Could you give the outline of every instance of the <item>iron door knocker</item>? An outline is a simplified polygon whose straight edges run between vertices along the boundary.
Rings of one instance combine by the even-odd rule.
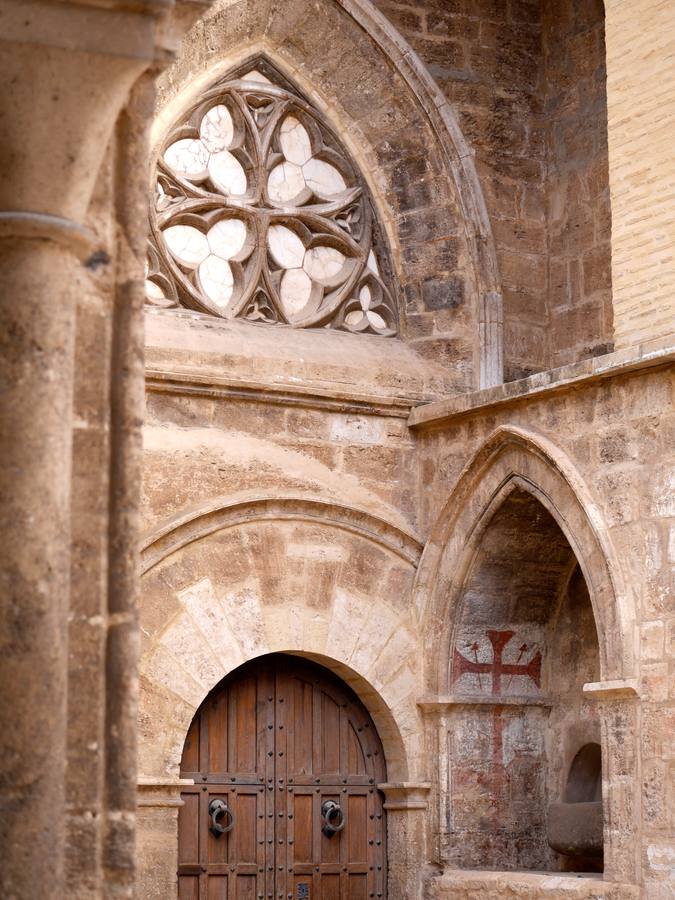
[[[330,838],[336,833],[340,832],[345,827],[345,815],[338,802],[331,800],[325,800],[321,806],[322,826],[322,830],[323,834]]]
[[[225,801],[221,799],[212,799],[209,804],[208,811],[210,818],[209,830],[217,839],[222,834],[232,830],[235,823],[235,817]],[[227,816],[227,824],[222,824],[220,820],[222,816]]]

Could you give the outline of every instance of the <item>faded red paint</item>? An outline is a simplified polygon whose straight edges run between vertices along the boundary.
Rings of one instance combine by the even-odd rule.
[[[464,673],[489,674],[492,679],[492,695],[498,697],[501,693],[501,682],[502,676],[528,676],[539,688],[540,684],[542,656],[539,649],[528,663],[503,663],[502,658],[504,649],[514,635],[513,631],[499,631],[489,630],[485,632],[493,647],[493,659],[492,663],[473,661],[468,659],[455,648],[453,658],[453,682],[459,679]],[[519,660],[527,649],[527,644],[523,644],[520,648]],[[478,644],[474,643],[471,647],[477,655]]]

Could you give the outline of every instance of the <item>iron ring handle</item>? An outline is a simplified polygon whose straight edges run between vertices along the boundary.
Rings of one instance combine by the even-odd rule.
[[[214,836],[217,837],[232,830],[235,824],[235,817],[233,813],[222,799],[214,799],[209,804],[208,811],[211,822],[209,829]],[[222,816],[227,816],[227,824],[222,824],[220,820]]]
[[[323,822],[322,831],[329,837],[336,833],[342,831],[346,824],[346,820],[344,812],[338,803],[332,800],[327,800],[322,804],[321,811]]]

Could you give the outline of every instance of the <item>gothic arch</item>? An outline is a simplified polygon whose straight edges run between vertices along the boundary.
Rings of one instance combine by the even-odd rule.
[[[154,145],[205,87],[248,58],[264,55],[305,94],[335,127],[365,177],[391,246],[393,267],[402,292],[402,337],[414,342],[430,332],[418,331],[419,314],[425,314],[421,285],[431,271],[448,280],[448,305],[458,313],[446,335],[458,347],[464,340],[467,354],[463,368],[473,369],[472,385],[486,386],[500,380],[501,343],[485,323],[498,321],[501,295],[493,237],[472,154],[463,137],[454,112],[413,50],[368,0],[329,0],[319,18],[305,1],[282,13],[270,2],[249,0],[235,4],[217,3],[186,37],[179,59],[160,82],[158,112],[153,131]],[[406,319],[405,307],[418,314]]]
[[[634,676],[634,606],[607,529],[595,500],[567,457],[540,434],[515,427],[500,427],[492,434],[464,469],[433,529],[418,570],[416,589],[417,608],[423,621],[423,629],[435,646],[430,658],[438,660],[437,669],[426,674],[426,688],[439,696],[447,692],[453,631],[459,618],[464,585],[484,533],[494,514],[513,491],[522,490],[534,496],[554,519],[574,552],[588,587],[599,640],[601,674],[604,681]]]

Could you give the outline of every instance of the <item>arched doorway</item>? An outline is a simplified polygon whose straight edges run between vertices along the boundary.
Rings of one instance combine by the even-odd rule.
[[[299,657],[275,653],[246,663],[221,682],[200,705],[187,734],[181,764],[181,777],[195,782],[182,793],[184,805],[179,812],[178,894],[181,900],[311,900],[386,897],[385,815],[377,785],[387,779],[382,745],[369,713],[350,688],[325,668]]]

